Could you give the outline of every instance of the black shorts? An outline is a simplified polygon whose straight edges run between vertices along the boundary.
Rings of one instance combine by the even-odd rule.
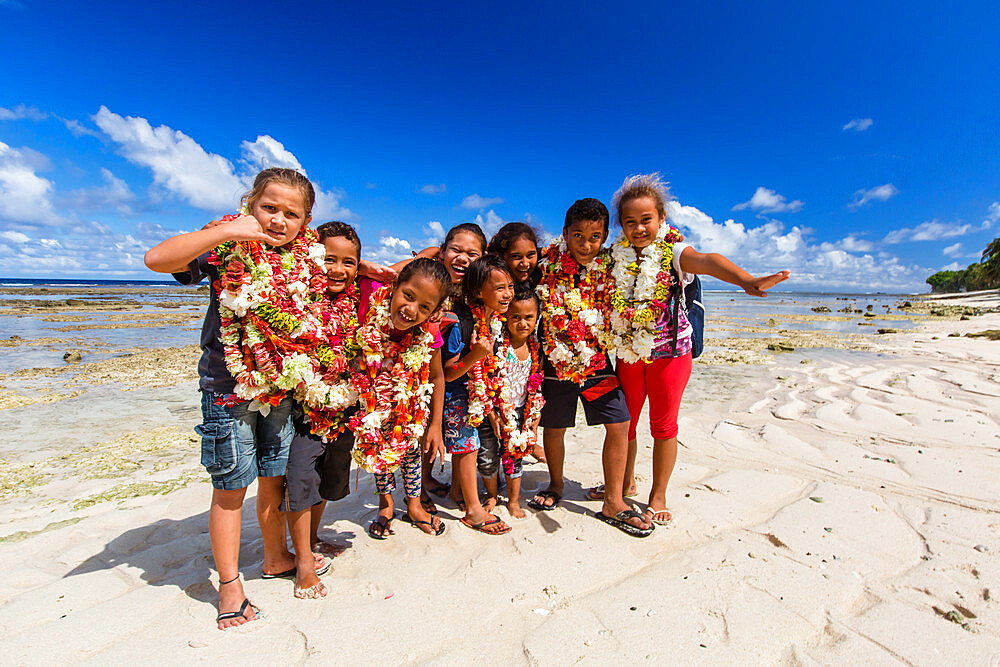
[[[296,434],[291,443],[286,474],[285,496],[279,510],[293,512],[304,511],[324,500],[336,501],[348,495],[354,435],[348,428],[334,440],[324,444],[319,437],[312,435],[300,419],[296,419]]]
[[[545,378],[542,384],[542,391],[545,402],[541,412],[540,426],[544,428],[572,428],[575,424],[578,399],[582,400],[587,425],[601,425],[628,422],[630,418],[622,389],[609,362],[606,368],[587,380],[582,386],[574,382],[555,379],[555,371],[547,361],[544,365]]]

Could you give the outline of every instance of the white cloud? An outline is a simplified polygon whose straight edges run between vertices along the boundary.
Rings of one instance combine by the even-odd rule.
[[[477,194],[473,194],[464,198],[460,205],[464,208],[471,209],[484,209],[491,206],[503,203],[504,199],[496,197],[483,197]]]
[[[44,238],[36,242],[24,242],[25,235],[14,232],[0,233],[0,275],[62,276],[91,276],[95,277],[149,275],[143,264],[143,255],[151,246],[167,237],[177,234],[180,230],[167,230],[154,223],[141,223],[124,232],[117,232],[98,222],[92,221],[81,223],[68,223],[59,229],[59,239]]]
[[[750,200],[736,205],[731,208],[735,211],[742,210],[749,208],[756,212],[763,213],[795,212],[802,209],[805,203],[797,199],[789,202],[785,196],[779,194],[775,191],[764,187],[758,187]]]
[[[953,262],[939,268],[939,270],[956,271],[963,269],[967,267],[961,265],[957,262]]]
[[[424,229],[426,235],[425,246],[440,246],[443,242],[446,235],[446,231],[441,222],[432,220],[428,222]]]
[[[419,193],[430,195],[437,195],[446,192],[447,188],[446,184],[443,183],[439,184],[426,184],[421,186],[418,190]]]
[[[991,204],[988,209],[987,217],[983,222],[981,226],[982,229],[989,229],[992,225],[1000,221],[1000,201],[996,201]]]
[[[921,223],[913,228],[901,228],[888,233],[883,241],[888,244],[895,244],[907,242],[940,240],[964,235],[971,229],[971,225],[966,224],[962,225],[946,223],[934,219]]]
[[[257,172],[265,167],[288,167],[306,173],[297,158],[277,140],[267,135],[260,135],[254,142],[244,141],[240,145],[241,156],[239,160],[242,169],[239,174],[231,161],[220,155],[210,153],[190,137],[165,125],[153,128],[146,119],[138,117],[122,117],[102,106],[93,118],[97,124],[118,146],[119,152],[130,161],[151,170],[156,184],[187,201],[192,206],[215,213],[232,211],[237,208],[240,196],[249,189]],[[330,219],[353,220],[358,216],[340,204],[344,194],[340,189],[322,190],[315,182],[316,200],[312,214],[315,219],[324,221]]]
[[[0,238],[16,243],[26,243],[30,241],[30,237],[22,233],[14,231],[6,231],[4,232],[0,232]]]
[[[478,224],[482,229],[487,238],[490,239],[505,223],[504,219],[497,215],[493,209],[490,209],[485,215],[481,213],[476,216],[474,222]]]
[[[952,245],[946,247],[942,250],[943,254],[949,257],[956,258],[960,257],[962,254],[962,244],[959,242]]]
[[[842,131],[853,130],[857,132],[863,132],[871,127],[874,122],[872,118],[857,118],[852,120],[843,126]]]
[[[368,244],[363,245],[363,253],[366,259],[379,263],[386,264],[391,264],[401,260],[412,257],[412,246],[410,242],[406,240],[395,236],[388,235],[380,238],[374,247]]]
[[[837,242],[816,244],[809,240],[810,230],[796,226],[788,229],[778,220],[769,220],[757,227],[749,227],[731,220],[718,223],[710,216],[693,206],[684,206],[675,200],[667,203],[668,218],[684,232],[687,240],[700,252],[718,252],[726,256],[755,275],[765,275],[783,269],[789,269],[793,275],[787,284],[789,289],[816,288],[855,289],[863,291],[880,290],[924,290],[924,279],[934,271],[924,267],[904,264],[899,258],[886,253],[872,254],[864,241],[852,236]]]
[[[874,244],[868,241],[859,239],[851,234],[840,241],[841,246],[846,250],[852,252],[869,252],[874,248]]]
[[[206,151],[190,137],[165,125],[153,128],[144,117],[121,117],[102,105],[93,118],[98,127],[118,145],[118,151],[131,162],[148,168],[153,172],[154,182],[198,208],[214,212],[235,210],[245,186],[235,173],[232,163],[224,157]]]
[[[70,191],[59,195],[58,200],[61,207],[78,212],[87,212],[105,210],[115,210],[122,215],[129,216],[133,213],[131,203],[135,201],[135,196],[126,182],[118,178],[108,169],[102,167],[101,172],[105,185]]]
[[[882,185],[866,190],[862,189],[855,192],[851,202],[848,205],[853,211],[872,201],[878,201],[885,202],[900,192],[892,183]]]
[[[253,142],[245,141],[241,142],[241,161],[245,166],[250,178],[261,170],[272,167],[281,167],[294,169],[306,173],[295,156],[284,147],[282,143],[267,135],[261,135]]]
[[[58,224],[63,219],[54,212],[51,199],[53,188],[52,182],[38,175],[36,171],[45,168],[48,163],[46,156],[27,148],[15,149],[0,141],[0,219],[16,225],[33,224]]]
[[[40,121],[47,118],[48,114],[34,107],[30,107],[23,104],[20,104],[11,109],[0,107],[0,120],[15,120],[26,119],[34,121]]]

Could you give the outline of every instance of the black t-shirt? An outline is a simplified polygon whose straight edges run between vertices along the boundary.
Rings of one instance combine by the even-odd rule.
[[[175,280],[183,285],[195,285],[208,277],[210,288],[210,301],[202,328],[200,344],[203,353],[199,362],[199,390],[222,394],[234,394],[236,382],[226,366],[224,355],[224,347],[220,337],[221,331],[221,320],[219,309],[218,296],[215,289],[215,282],[219,277],[218,268],[207,261],[209,253],[207,252],[190,262],[187,271],[172,274]]]

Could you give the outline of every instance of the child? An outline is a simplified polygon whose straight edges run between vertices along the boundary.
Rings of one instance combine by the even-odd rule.
[[[319,226],[316,231],[326,253],[324,262],[327,280],[327,298],[320,301],[318,310],[323,326],[323,345],[311,359],[313,370],[296,390],[295,396],[303,414],[295,414],[296,434],[291,443],[286,476],[286,489],[282,505],[295,554],[320,553],[335,556],[344,548],[319,540],[318,532],[327,500],[338,500],[348,494],[353,433],[347,428],[348,420],[354,414],[357,395],[350,383],[348,368],[358,351],[355,338],[358,327],[359,286],[356,281],[360,260],[361,241],[352,226],[334,220]],[[328,592],[311,568],[303,567],[304,558],[297,558],[294,595],[298,598],[316,598],[325,596]]]
[[[462,292],[465,301],[454,306],[459,321],[449,329],[445,350],[446,407],[445,412],[445,447],[452,456],[452,473],[463,494],[465,516],[460,520],[468,527],[492,536],[510,532],[510,527],[482,506],[478,497],[476,476],[478,452],[483,445],[499,451],[493,426],[487,419],[492,412],[498,388],[494,350],[502,335],[503,318],[513,297],[513,281],[503,260],[493,255],[486,255],[470,264],[463,278]]]
[[[602,457],[606,490],[598,518],[633,536],[646,537],[652,532],[652,524],[624,502],[621,485],[626,462],[629,415],[622,391],[611,367],[604,345],[610,258],[602,246],[608,235],[609,219],[607,208],[598,200],[589,198],[576,201],[566,212],[562,237],[558,238],[546,249],[540,262],[541,278],[537,290],[542,302],[542,344],[545,355],[543,390],[545,405],[542,412],[543,441],[550,477],[548,487],[528,501],[529,508],[545,511],[554,510],[560,502],[564,486],[563,472],[565,430],[574,425],[578,399],[582,399],[588,425],[603,424],[606,430]]]
[[[202,463],[212,476],[213,494],[209,517],[209,535],[219,579],[219,630],[257,619],[257,610],[245,596],[239,576],[238,561],[243,498],[251,481],[258,480],[257,511],[264,544],[263,577],[274,577],[293,571],[297,562],[286,547],[283,521],[278,508],[282,497],[289,446],[292,438],[291,401],[284,390],[296,386],[283,365],[285,345],[308,344],[317,327],[310,317],[308,285],[325,279],[314,260],[319,247],[314,243],[315,235],[306,228],[315,196],[309,179],[293,169],[271,168],[258,173],[250,192],[242,200],[243,215],[225,217],[220,224],[167,239],[146,253],[145,264],[153,271],[173,274],[181,284],[196,284],[207,276],[211,285],[211,297],[201,336],[202,355],[199,368],[203,423],[196,429],[202,437]],[[301,323],[304,334],[295,338],[285,326],[289,320]],[[315,564],[321,571],[328,566],[322,557]]]
[[[352,375],[352,383],[360,395],[360,410],[349,422],[355,433],[354,458],[362,468],[374,474],[379,497],[378,517],[368,527],[369,536],[383,540],[392,534],[391,524],[394,514],[392,493],[395,488],[395,468],[401,467],[407,502],[406,520],[429,534],[440,535],[445,528],[441,520],[426,512],[419,503],[421,457],[419,443],[423,442],[425,452],[430,452],[430,461],[443,456],[441,429],[443,390],[440,335],[435,337],[429,319],[438,312],[449,288],[449,276],[441,264],[427,258],[419,258],[404,266],[392,288],[382,287],[373,295],[357,337],[362,352],[359,367]]]
[[[613,202],[622,232],[612,247],[614,291],[611,297],[611,341],[619,360],[616,366],[630,414],[628,453],[624,480],[625,488],[635,488],[634,467],[637,449],[636,428],[647,394],[650,402],[650,429],[654,440],[653,459],[653,481],[644,517],[659,525],[665,525],[672,518],[666,507],[666,488],[677,458],[677,418],[680,401],[691,372],[691,328],[682,309],[671,306],[684,286],[693,280],[693,274],[706,274],[740,287],[749,295],[764,297],[767,290],[789,277],[788,270],[762,277],[754,277],[721,255],[700,253],[684,242],[675,229],[665,223],[668,192],[658,173],[628,177],[614,196]]]
[[[492,238],[488,247],[488,252],[502,257],[510,270],[516,284],[528,284],[532,289],[537,285],[540,278],[540,272],[537,267],[539,253],[536,232],[528,225],[521,222],[512,222],[504,225]],[[545,463],[544,447],[535,439],[530,453],[538,462]]]
[[[500,256],[506,263],[516,284],[528,283],[533,287],[537,285],[540,276],[537,267],[539,255],[536,232],[528,225],[521,222],[510,222],[501,227],[489,242],[487,252]]]
[[[527,282],[515,286],[513,299],[508,309],[503,343],[497,353],[497,368],[499,389],[493,421],[495,430],[501,441],[482,442],[478,457],[479,472],[483,477],[488,499],[486,506],[495,505],[497,493],[497,463],[502,463],[508,491],[508,510],[513,518],[524,518],[525,514],[520,505],[519,500],[522,459],[537,443],[537,430],[544,401],[541,391],[542,379],[539,345],[535,332],[541,305],[534,290]],[[495,443],[495,449],[487,446]]]

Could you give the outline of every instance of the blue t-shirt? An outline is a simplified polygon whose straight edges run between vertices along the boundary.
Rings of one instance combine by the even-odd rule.
[[[236,382],[226,366],[224,355],[224,347],[220,337],[221,331],[221,320],[215,282],[219,277],[218,268],[207,261],[209,254],[207,252],[190,262],[187,271],[172,274],[175,280],[183,285],[195,285],[208,277],[210,288],[210,301],[202,328],[200,344],[203,353],[199,362],[199,390],[222,394],[234,394]]]
[[[469,346],[468,341],[463,341],[460,323],[455,322],[448,330],[443,351],[443,361],[449,360],[457,356],[461,357],[468,353]],[[446,382],[445,387],[445,402],[447,403],[453,400],[468,400],[468,394],[467,387],[468,373],[455,380]]]

